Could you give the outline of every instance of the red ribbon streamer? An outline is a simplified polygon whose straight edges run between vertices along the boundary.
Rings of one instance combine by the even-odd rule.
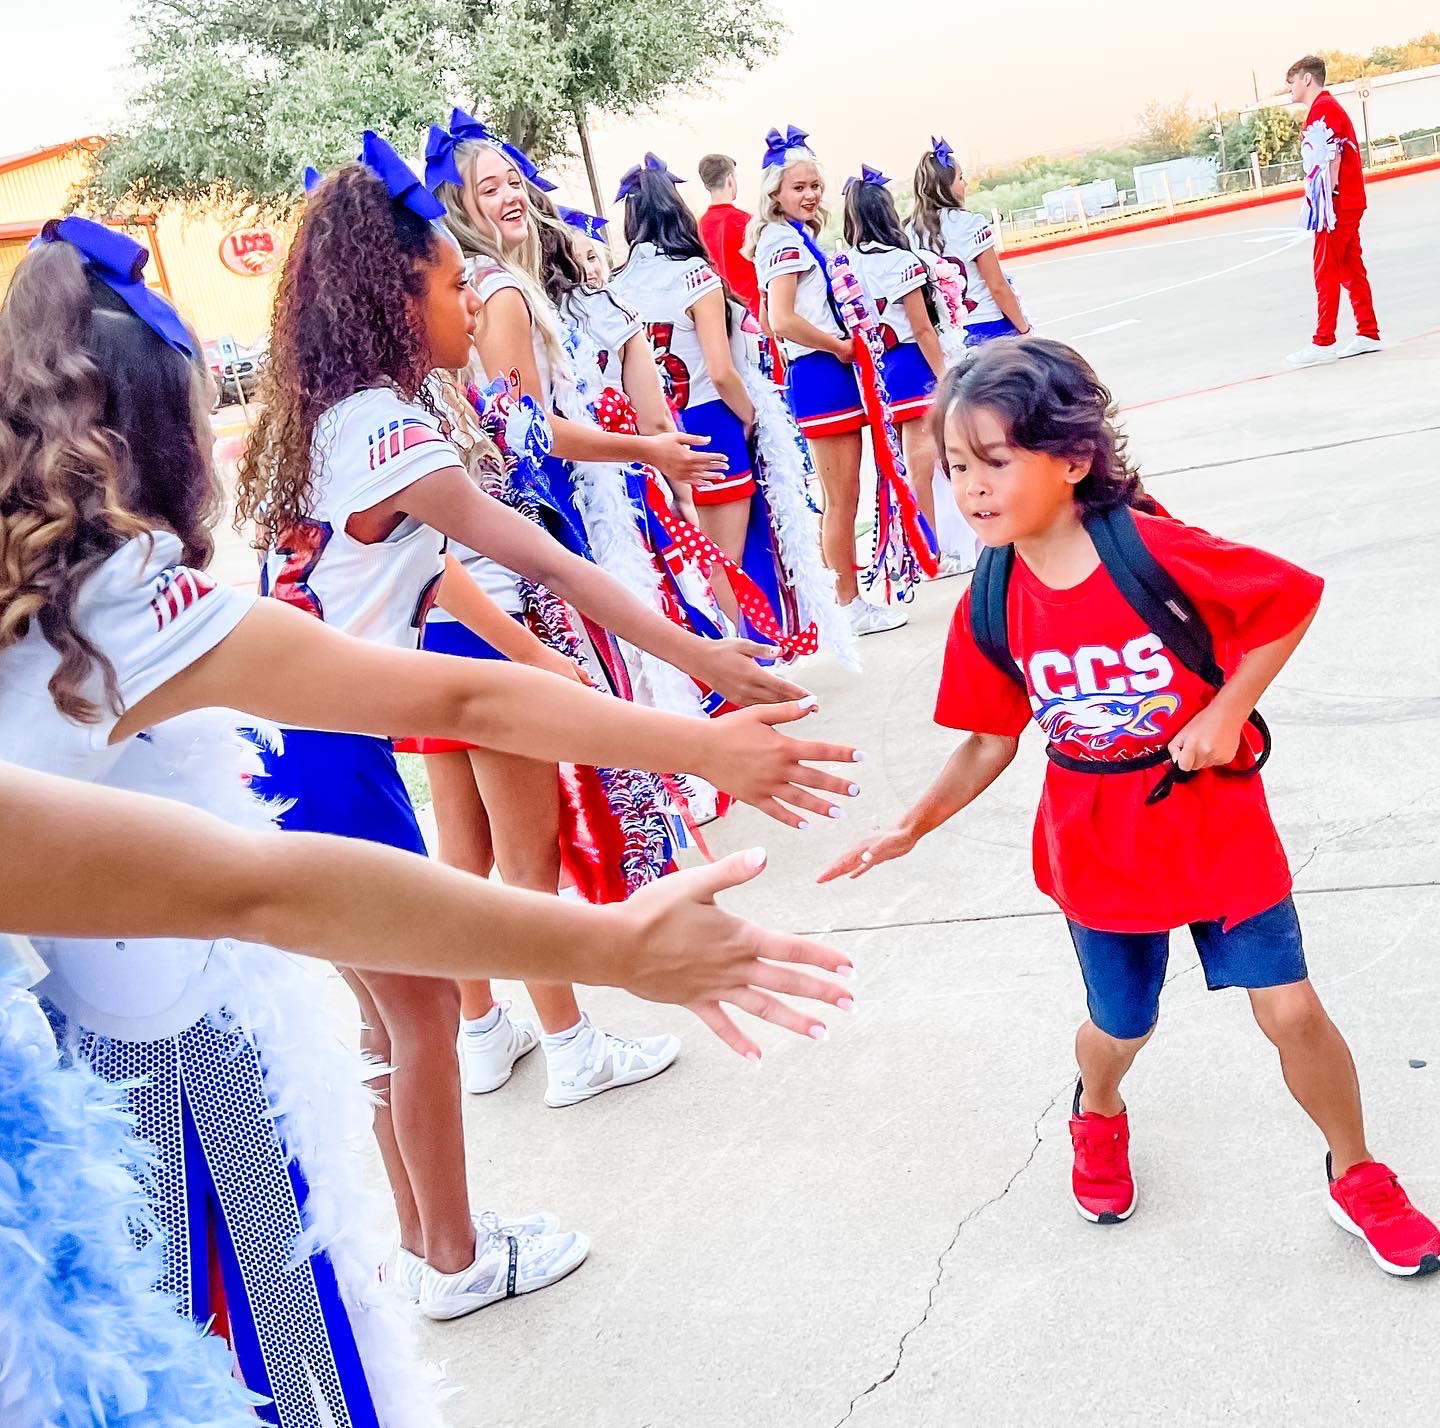
[[[871,433],[878,478],[887,488],[899,516],[904,536],[915,554],[920,570],[927,576],[934,577],[938,571],[938,557],[924,531],[917,501],[908,481],[899,473],[886,429],[885,410],[880,395],[874,355],[864,337],[856,332],[852,338],[864,414]],[[891,503],[881,499],[879,503],[880,519],[876,547],[878,559],[889,545]]]

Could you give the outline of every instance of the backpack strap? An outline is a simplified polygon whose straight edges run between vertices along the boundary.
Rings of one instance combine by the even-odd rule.
[[[1013,546],[987,547],[979,554],[969,590],[971,631],[978,648],[994,666],[1024,689],[1024,677],[1009,648],[1008,635],[1008,590],[1014,555]]]
[[[1139,533],[1130,506],[1085,514],[1084,522],[1108,575],[1126,600],[1168,648],[1192,672],[1216,689],[1223,687],[1226,675],[1215,660],[1212,636],[1190,599],[1150,552]],[[1247,718],[1260,736],[1261,746],[1251,766],[1233,772],[1243,777],[1256,774],[1268,759],[1274,742],[1264,718],[1255,710]],[[1194,772],[1171,767],[1148,797],[1147,804],[1166,798],[1173,784],[1194,777]]]

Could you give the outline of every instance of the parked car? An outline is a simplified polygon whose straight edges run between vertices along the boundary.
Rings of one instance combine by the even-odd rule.
[[[1398,135],[1392,134],[1372,141],[1370,147],[1371,162],[1376,165],[1403,160],[1406,156],[1404,146]]]
[[[242,393],[247,402],[255,396],[263,368],[268,355],[268,335],[248,347],[237,347],[235,354],[228,362],[223,359],[219,342],[206,343],[204,347],[206,362],[216,386],[221,404],[239,402]]]

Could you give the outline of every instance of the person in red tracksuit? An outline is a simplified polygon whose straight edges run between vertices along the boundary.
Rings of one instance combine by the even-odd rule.
[[[1317,327],[1311,342],[1287,358],[1296,365],[1311,365],[1379,350],[1381,346],[1370,286],[1362,255],[1359,228],[1366,206],[1363,168],[1354,126],[1346,111],[1326,87],[1326,64],[1319,56],[1307,55],[1291,66],[1286,75],[1293,103],[1308,105],[1302,136],[1302,152],[1307,168],[1307,225],[1314,230],[1314,271],[1318,314]],[[1336,349],[1336,326],[1342,287],[1349,292],[1358,334],[1344,348]]]

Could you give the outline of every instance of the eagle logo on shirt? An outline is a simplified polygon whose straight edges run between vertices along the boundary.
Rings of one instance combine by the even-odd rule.
[[[1144,739],[1164,734],[1164,726],[1156,722],[1158,717],[1173,714],[1180,708],[1180,699],[1172,692],[1145,694],[1099,694],[1055,698],[1042,703],[1035,712],[1036,721],[1052,742],[1073,741],[1091,752],[1099,753],[1108,749],[1122,737]]]

